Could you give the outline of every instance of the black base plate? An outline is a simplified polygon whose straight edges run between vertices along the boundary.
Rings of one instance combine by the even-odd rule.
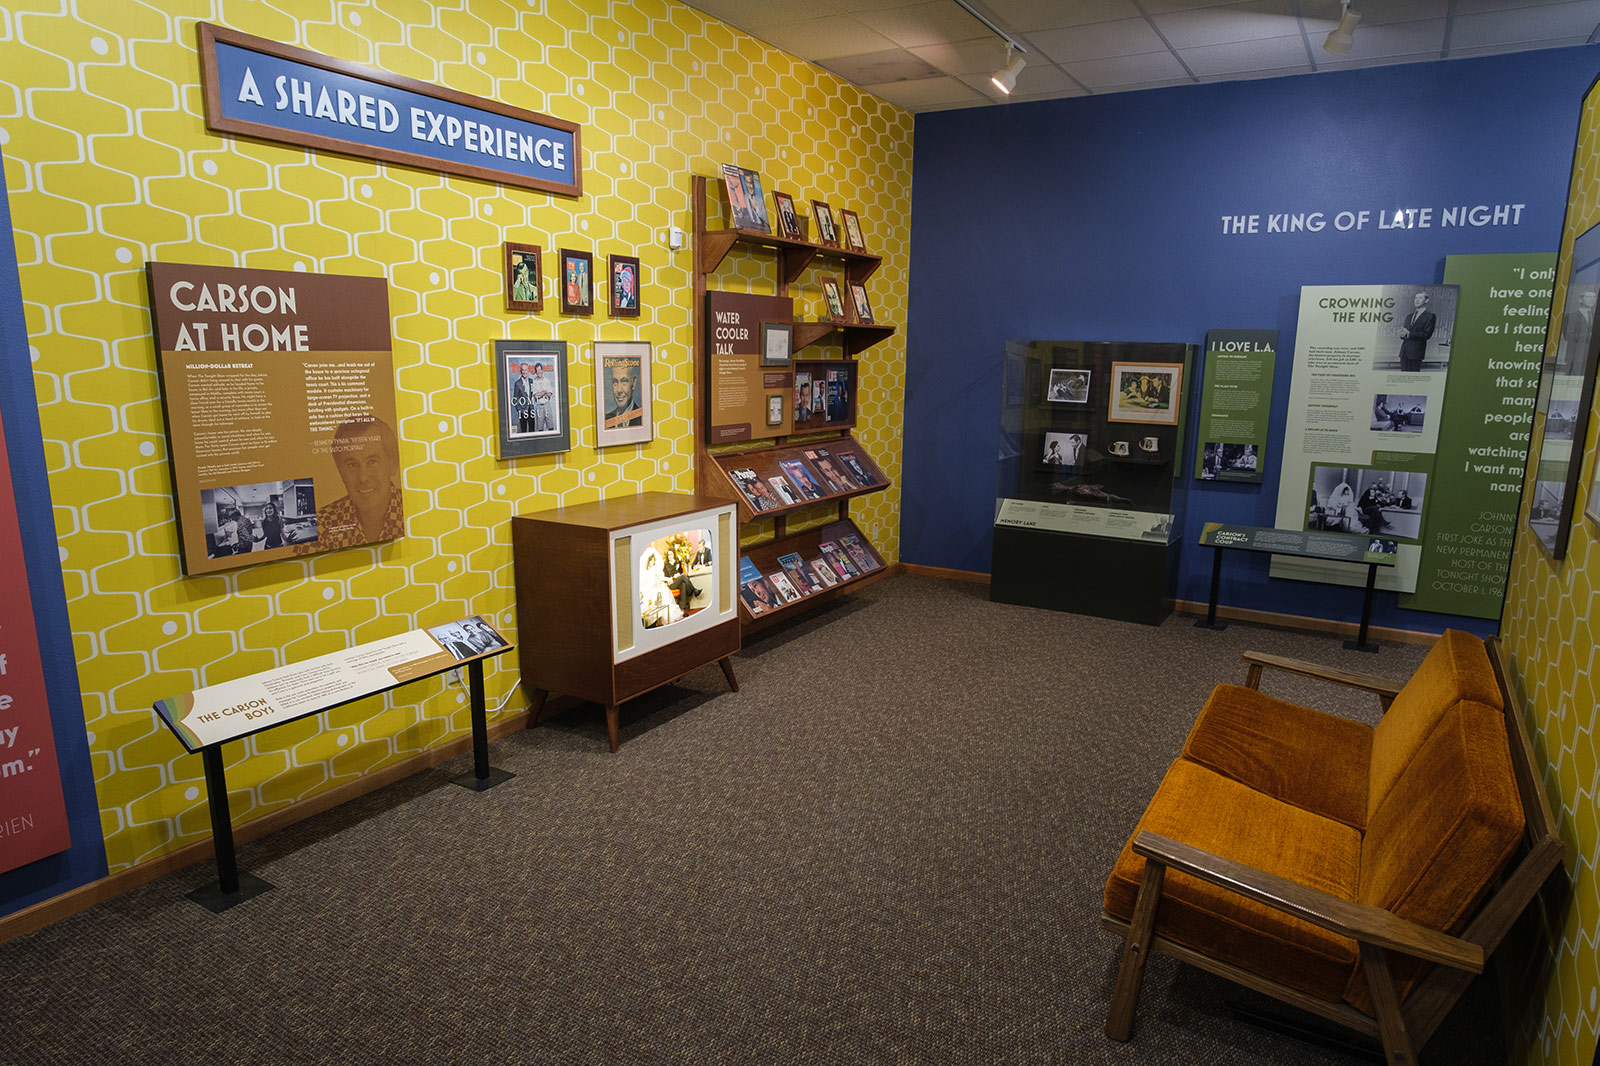
[[[1359,643],[1356,641],[1348,640],[1343,643],[1343,649],[1375,654],[1380,651],[1380,645],[1376,642],[1370,640],[1364,643]]]
[[[517,774],[491,767],[486,778],[480,779],[475,776],[475,772],[469,772],[452,779],[452,783],[456,784],[462,787],[481,792],[513,778]]]
[[[1194,627],[1216,631],[1222,631],[1228,628],[1228,623],[1223,621],[1209,622],[1202,617],[1194,622]]]
[[[242,872],[238,874],[239,891],[224,895],[219,882],[214,882],[188,893],[186,897],[215,913],[220,913],[247,900],[271,890],[274,885],[250,874]]]

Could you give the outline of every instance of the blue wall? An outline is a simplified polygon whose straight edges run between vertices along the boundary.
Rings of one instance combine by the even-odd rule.
[[[0,243],[0,413],[12,475],[46,687],[73,845],[69,850],[0,875],[0,914],[11,913],[107,875],[107,865],[67,612],[20,291],[3,166],[0,157],[0,230],[9,236]]]
[[[906,563],[988,572],[996,488],[1001,356],[1006,339],[1179,341],[1202,345],[1209,328],[1278,328],[1280,346],[1268,456],[1282,451],[1300,285],[1441,281],[1445,255],[1556,251],[1561,229],[1581,96],[1600,69],[1600,47],[1585,46],[1512,55],[1177,88],[921,115],[916,119],[901,556]],[[1471,229],[1325,231],[1319,234],[1224,236],[1221,216],[1288,211],[1380,209],[1526,203],[1519,226]],[[1204,601],[1209,593],[1210,552],[1192,547],[1204,520],[1273,526],[1278,482],[1275,462],[1261,487],[1192,482],[1187,505],[1178,598]],[[1268,559],[1235,554],[1226,567],[1222,603],[1306,615],[1306,584],[1267,578]],[[1393,593],[1380,593],[1374,623],[1423,630],[1455,625],[1491,633],[1496,623],[1399,609]],[[1358,618],[1360,596],[1317,595],[1314,614],[1348,620]],[[1195,421],[1191,419],[1185,459],[1192,473]]]

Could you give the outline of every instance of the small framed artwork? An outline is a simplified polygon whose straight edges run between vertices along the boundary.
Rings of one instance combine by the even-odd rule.
[[[778,225],[778,235],[797,240],[803,239],[792,195],[774,191],[773,195]]]
[[[826,202],[811,200],[817,243],[830,247],[839,247],[839,240],[831,208]]]
[[[1529,461],[1534,471],[1533,497],[1527,516],[1527,526],[1550,557],[1558,561],[1567,555],[1581,482],[1582,459],[1596,384],[1596,367],[1600,360],[1600,331],[1593,330],[1591,308],[1598,302],[1593,294],[1600,289],[1600,226],[1595,226],[1576,237],[1570,259],[1570,276],[1564,293],[1557,291],[1563,307],[1557,338],[1544,363],[1533,424],[1536,450],[1530,450]],[[1596,486],[1591,479],[1583,513],[1600,523],[1600,505],[1596,501]]]
[[[1059,404],[1086,405],[1090,402],[1090,384],[1092,373],[1089,369],[1072,369],[1052,368],[1050,372],[1046,399],[1048,403]]]
[[[1082,433],[1045,432],[1043,443],[1043,452],[1039,462],[1044,466],[1057,466],[1072,470],[1076,470],[1084,464],[1088,446],[1088,434]]]
[[[608,259],[610,278],[610,317],[638,317],[640,313],[640,263],[638,258],[633,256],[611,255]]]
[[[720,168],[728,204],[732,228],[757,230],[761,232],[771,232],[770,226],[759,174],[754,171],[741,168],[725,163]]]
[[[824,296],[828,315],[831,321],[835,323],[845,323],[850,320],[844,305],[841,287],[837,277],[825,277],[822,282]]]
[[[789,366],[792,358],[792,323],[763,322],[761,328],[761,358],[760,362],[762,366]]]
[[[503,244],[506,310],[512,311],[542,312],[541,247],[536,245],[507,242]]]
[[[567,342],[551,340],[516,341],[495,341],[499,453],[501,459],[567,451],[571,446],[570,425],[568,419]]]
[[[1178,420],[1183,368],[1182,364],[1143,364],[1127,362],[1112,362],[1108,421],[1176,425]]]
[[[648,341],[611,342],[597,341],[594,346],[594,371],[597,390],[596,413],[596,447],[643,443],[653,439],[652,386],[652,348]]]
[[[840,210],[840,216],[843,226],[847,249],[864,253],[866,250],[858,217],[855,212],[848,210]]]
[[[862,324],[875,324],[872,310],[864,284],[853,282],[849,285],[857,321]]]
[[[781,425],[783,420],[783,402],[784,398],[782,394],[768,394],[767,399],[767,425],[772,426]]]
[[[565,249],[559,252],[561,285],[561,311],[568,314],[591,315],[594,309],[592,268],[593,258],[591,253]]]

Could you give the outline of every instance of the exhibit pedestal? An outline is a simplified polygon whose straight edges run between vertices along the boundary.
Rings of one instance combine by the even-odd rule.
[[[991,601],[1095,616],[1158,626],[1172,612],[1181,542],[1164,543],[1096,537],[1060,532],[996,526],[994,532],[990,592]]]

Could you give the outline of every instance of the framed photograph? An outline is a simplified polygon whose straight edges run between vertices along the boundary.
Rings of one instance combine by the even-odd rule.
[[[761,327],[761,365],[786,367],[792,363],[792,323],[762,322]]]
[[[1087,405],[1090,401],[1090,385],[1092,373],[1089,369],[1051,369],[1049,373],[1049,382],[1046,394],[1046,402],[1056,404]]]
[[[778,226],[778,235],[798,240],[803,239],[793,197],[788,194],[774,191],[773,195]]]
[[[597,341],[594,346],[594,367],[596,386],[596,448],[641,443],[653,440],[652,385],[652,351],[650,342],[640,341],[612,342]]]
[[[495,341],[499,458],[504,459],[530,455],[564,452],[572,447],[568,414],[567,342],[552,340],[513,341]]]
[[[1564,559],[1567,550],[1580,480],[1582,454],[1594,395],[1596,367],[1600,359],[1600,335],[1592,327],[1593,293],[1600,291],[1600,226],[1595,226],[1576,238],[1570,257],[1570,275],[1563,298],[1559,332],[1553,347],[1554,356],[1544,363],[1533,427],[1537,450],[1529,454],[1535,470],[1533,497],[1527,519],[1530,530],[1553,559]],[[1600,506],[1595,502],[1596,488],[1592,481],[1584,513],[1600,523]]]
[[[781,425],[783,420],[783,394],[768,394],[767,399],[767,425],[772,426]]]
[[[816,242],[829,247],[839,247],[839,240],[831,208],[826,202],[811,200],[816,234]]]
[[[858,217],[855,212],[848,210],[840,210],[840,216],[844,229],[846,249],[859,252],[865,252],[866,250]]]
[[[771,230],[759,173],[724,163],[720,169],[729,208],[729,218],[732,228],[757,230],[766,233]]]
[[[559,252],[561,295],[561,311],[568,314],[591,315],[594,309],[592,268],[593,258],[591,253],[565,249]]]
[[[511,311],[540,312],[543,308],[541,270],[541,247],[536,245],[507,242],[503,246],[503,267],[506,310]]]
[[[639,259],[633,256],[611,255],[608,259],[610,278],[610,317],[639,317],[641,308],[640,287],[641,276]]]
[[[1176,425],[1178,420],[1183,368],[1182,364],[1144,364],[1125,362],[1113,362],[1111,373],[1108,421]]]
[[[1311,467],[1312,482],[1306,505],[1306,530],[1351,533],[1415,542],[1420,539],[1423,514],[1426,499],[1428,473],[1389,467],[1352,467],[1315,463]]]
[[[864,284],[852,282],[850,288],[856,319],[860,324],[874,324],[874,319],[872,310]]]
[[[1045,432],[1043,443],[1043,452],[1040,458],[1041,465],[1049,467],[1060,467],[1066,470],[1077,470],[1084,464],[1088,446],[1088,436],[1084,433]]]
[[[826,277],[822,280],[823,292],[828,315],[833,323],[848,323],[849,317],[844,306],[842,291],[840,283],[836,277]]]

